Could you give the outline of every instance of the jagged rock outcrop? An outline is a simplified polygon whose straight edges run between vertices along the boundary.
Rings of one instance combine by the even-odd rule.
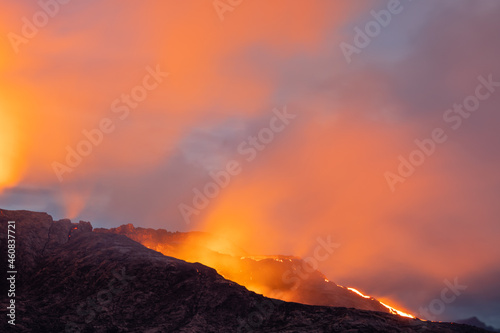
[[[84,232],[90,232],[93,230],[90,223],[81,221],[78,223],[73,223],[69,220],[65,219],[58,221],[53,221],[52,217],[45,213],[39,213],[27,211],[13,211],[1,210],[0,219],[0,241],[2,245],[7,244],[7,221],[15,221],[16,251],[16,262],[17,270],[23,273],[18,276],[17,284],[21,285],[25,282],[26,278],[30,277],[39,265],[42,258],[49,256],[54,249],[63,244],[69,241],[72,236]],[[2,267],[6,267],[7,263],[6,251],[4,251],[1,259]],[[2,278],[0,285],[4,290],[6,284],[6,279]],[[3,278],[5,275],[5,271],[1,272]]]
[[[3,211],[0,215],[0,253],[6,253],[6,223],[10,220],[16,220],[16,237],[19,254],[26,261],[18,276],[23,276],[24,284],[17,289],[16,327],[6,323],[6,299],[3,291],[0,300],[0,332],[228,332],[484,332],[483,330],[463,325],[424,322],[384,313],[353,309],[306,305],[269,299],[249,291],[245,288],[223,278],[215,270],[200,264],[188,263],[151,250],[123,235],[91,232],[91,227],[88,223],[73,224],[66,220],[53,222],[47,214]]]

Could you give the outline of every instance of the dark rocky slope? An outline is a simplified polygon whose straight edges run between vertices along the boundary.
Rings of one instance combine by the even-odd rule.
[[[477,327],[482,328],[488,331],[495,332],[500,332],[500,329],[497,329],[491,326],[489,326],[487,325],[476,317],[472,317],[466,319],[458,320],[455,322],[462,324],[466,324],[468,325]]]
[[[313,268],[305,261],[300,258],[289,256],[256,256],[250,254],[226,240],[204,232],[169,232],[163,229],[135,228],[131,223],[117,228],[106,229],[100,228],[93,230],[100,233],[113,233],[127,236],[149,248],[168,256],[172,256],[190,262],[199,262],[216,269],[219,274],[248,288],[266,296],[303,304],[353,308],[391,313],[389,309],[373,298],[364,298],[357,294],[328,280],[321,272]],[[217,244],[216,249],[212,244]]]
[[[216,332],[461,332],[485,332],[483,330],[464,325],[425,322],[403,318],[385,313],[353,309],[303,305],[269,299],[249,291],[245,288],[225,279],[214,270],[200,264],[191,264],[156,252],[122,235],[94,233],[89,223],[74,224],[67,220],[53,222],[47,214],[27,212],[15,212],[2,210],[0,217],[0,247],[2,255],[2,289],[0,299],[0,332]],[[16,295],[16,327],[7,324],[5,283],[6,261],[6,225],[9,220],[16,221],[18,280]]]

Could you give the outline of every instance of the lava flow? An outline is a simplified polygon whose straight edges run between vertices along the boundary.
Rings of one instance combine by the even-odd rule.
[[[164,230],[159,230],[136,228],[131,224],[108,230],[104,229],[96,230],[98,232],[111,232],[125,235],[151,249],[188,262],[198,262],[213,268],[221,275],[228,280],[234,281],[250,290],[268,297],[280,299],[284,301],[315,305],[355,308],[390,313],[410,318],[414,316],[394,308],[370,296],[365,295],[353,288],[342,287],[330,281],[319,271],[310,266],[307,262],[298,257],[278,255],[251,255],[228,241],[207,233],[194,232],[186,233],[171,233]]]
[[[394,308],[380,301],[377,301],[389,310],[392,314],[396,314],[401,316],[410,318],[414,318],[416,317],[412,315],[401,311]],[[364,295],[364,294],[353,288],[349,287],[345,289],[347,289],[353,292],[366,299],[373,299],[373,297]]]

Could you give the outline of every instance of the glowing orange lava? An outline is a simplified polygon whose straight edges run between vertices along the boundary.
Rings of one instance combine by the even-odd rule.
[[[241,256],[234,252],[229,245],[224,244],[225,254],[215,251],[201,251],[196,247],[191,244],[182,248],[180,252],[167,254],[192,262],[199,262],[216,269],[218,273],[224,277],[248,288],[248,289],[266,296],[281,299],[285,301],[295,301],[289,297],[295,292],[278,285],[283,278],[283,273],[277,271],[270,265],[263,269],[259,266],[255,266],[255,262],[260,262],[272,260],[282,263],[287,262],[292,262],[292,259],[284,256],[265,256],[267,255],[255,256],[247,255]],[[386,308],[393,314],[409,318],[415,318],[414,316],[399,310],[362,293],[356,289],[343,287],[366,299],[371,299],[379,303]],[[164,249],[156,249],[164,252],[169,252]],[[280,290],[277,293],[271,286]],[[324,282],[330,282],[328,279],[324,278]]]
[[[378,302],[388,309],[392,314],[396,314],[405,317],[412,318],[414,319],[415,317],[414,316],[396,309],[380,301]],[[371,299],[372,298],[371,296],[367,296],[357,290],[349,287],[345,289],[347,289],[357,294],[362,297],[367,299]]]
[[[368,310],[385,312],[409,318],[415,317],[368,296],[353,288],[342,287],[330,281],[318,270],[307,266],[306,262],[298,257],[278,255],[251,255],[231,242],[207,233],[195,232],[187,234],[162,232],[161,236],[143,228],[134,229],[133,224],[117,228],[115,232],[126,235],[142,244],[150,249],[160,252],[166,255],[190,262],[198,262],[213,268],[222,276],[243,286],[250,290],[268,297],[280,299],[284,301],[314,305],[337,306],[348,306]]]

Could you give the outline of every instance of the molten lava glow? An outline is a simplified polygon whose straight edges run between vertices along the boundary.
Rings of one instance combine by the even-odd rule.
[[[169,255],[191,262],[199,262],[212,268],[216,269],[218,273],[227,279],[235,282],[246,287],[250,290],[268,296],[274,296],[272,285],[272,280],[281,281],[281,276],[278,272],[266,271],[258,271],[252,268],[256,260],[246,257],[243,260],[241,255],[232,256],[223,252],[214,251],[213,248],[209,251],[201,251],[195,246],[190,245],[183,246],[180,252],[169,253],[167,249],[162,249],[162,253]],[[258,261],[265,260],[260,257]],[[269,256],[268,259],[274,259]],[[224,244],[222,247],[227,248]]]
[[[355,293],[364,298],[368,299],[372,298],[370,296],[366,296],[357,290],[353,288],[346,288],[349,290]]]
[[[379,301],[380,303],[391,311],[391,313],[399,315],[405,317],[412,318],[414,319],[415,317],[411,315],[398,310],[388,305],[384,304],[384,303]]]
[[[194,236],[183,241],[181,246],[177,248],[168,244],[153,245],[147,238],[140,240],[142,244],[156,251],[190,262],[199,262],[214,269],[225,278],[246,287],[250,290],[268,297],[277,298],[286,301],[295,301],[297,291],[283,280],[284,272],[282,267],[289,271],[294,266],[292,257],[259,255],[255,256],[245,254],[244,251],[227,241],[223,241],[219,238],[215,237],[207,239],[199,236]],[[411,315],[380,302],[390,313],[410,318],[416,318]],[[342,287],[366,299],[374,299],[370,296],[366,296],[356,289]],[[316,271],[324,282],[329,283],[330,281],[320,273]],[[285,265],[275,265],[274,261]]]
[[[381,304],[388,309],[392,314],[396,314],[401,316],[411,318],[415,318],[415,317],[411,315],[396,309],[384,303],[379,301],[380,305]],[[347,289],[357,294],[362,297],[367,299],[371,299],[372,298],[371,296],[367,296],[363,294],[359,291],[353,288],[348,287]]]

